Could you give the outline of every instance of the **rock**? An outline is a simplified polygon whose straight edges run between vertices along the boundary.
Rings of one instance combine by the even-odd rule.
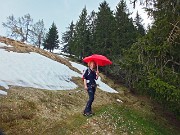
[[[115,100],[120,103],[123,103],[123,101],[119,99]]]
[[[82,91],[83,90],[78,90],[76,91],[77,93]]]

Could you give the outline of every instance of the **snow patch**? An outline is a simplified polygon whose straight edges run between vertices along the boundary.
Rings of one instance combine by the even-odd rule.
[[[68,57],[64,55],[57,55],[65,59],[68,59]]]
[[[8,85],[27,87],[31,87],[35,88],[51,90],[67,90],[74,89],[78,86],[77,85],[71,81],[72,77],[80,77],[80,74],[72,70],[67,66],[63,64],[59,63],[48,58],[37,53],[32,52],[30,53],[24,53],[8,52],[2,49],[0,49],[0,83],[3,87],[8,88]],[[0,43],[1,46],[5,44],[1,43]]]
[[[0,86],[4,87],[5,89],[9,89],[9,87],[6,83],[1,80],[0,81]]]
[[[2,90],[0,90],[0,94],[3,95],[7,95],[7,92],[6,92]]]
[[[12,45],[8,45],[4,43],[0,43],[0,47],[5,47],[10,46]]]
[[[78,69],[82,74],[83,72],[83,71],[87,69],[87,67],[81,64],[76,63],[71,61],[69,61],[73,67]]]
[[[52,51],[54,52],[53,53],[61,54],[62,52],[62,50],[60,49],[56,49]]]

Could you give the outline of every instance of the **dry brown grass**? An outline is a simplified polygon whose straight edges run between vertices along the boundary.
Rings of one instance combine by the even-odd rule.
[[[69,125],[65,128],[70,128],[74,122],[74,114],[82,117],[81,115],[85,106],[86,102],[88,98],[87,91],[83,90],[82,83],[82,78],[73,78],[73,81],[80,87],[74,90],[62,91],[53,91],[43,90],[31,88],[27,88],[11,86],[8,91],[8,95],[0,98],[0,125],[0,129],[3,129],[7,135],[16,134],[44,134],[48,133],[54,129],[54,132],[59,131],[58,128],[62,130],[59,126],[63,127]],[[111,94],[97,89],[95,97],[95,101],[93,104],[93,108],[96,107],[111,103],[116,102],[117,94]]]
[[[83,117],[81,114],[85,106],[88,97],[87,92],[83,90],[82,79],[80,78],[73,78],[72,80],[79,86],[76,90],[62,91],[52,91],[29,88],[17,87],[11,86],[9,90],[7,96],[0,97],[0,129],[3,129],[7,135],[42,135],[56,135],[73,134],[77,135],[82,134],[105,134],[107,133],[116,135],[114,121],[111,117],[113,117],[106,111],[106,107],[110,104],[116,104],[118,108],[118,106],[126,106],[132,109],[139,111],[143,114],[148,115],[153,117],[155,116],[150,109],[152,109],[152,104],[147,102],[146,103],[147,99],[140,100],[138,97],[134,97],[129,93],[125,92],[124,96],[121,94],[111,94],[97,89],[95,97],[95,101],[93,104],[93,110],[98,113],[94,117],[90,118]],[[121,99],[124,103],[122,104],[118,103],[115,99]],[[142,102],[146,102],[145,105],[141,104]],[[122,111],[117,109],[116,111]],[[151,105],[151,108],[148,107]],[[103,108],[105,109],[103,112]]]

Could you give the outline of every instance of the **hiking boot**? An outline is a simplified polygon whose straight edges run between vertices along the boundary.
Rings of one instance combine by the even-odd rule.
[[[83,113],[84,116],[92,116],[94,114],[90,113]]]

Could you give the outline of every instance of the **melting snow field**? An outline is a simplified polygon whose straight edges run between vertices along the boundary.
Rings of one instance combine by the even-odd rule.
[[[71,70],[70,69],[70,68],[63,64],[59,63],[39,54],[33,52],[29,54],[28,53],[24,53],[8,52],[2,49],[0,49],[0,84],[1,86],[5,86],[7,89],[7,85],[21,86],[26,87],[31,87],[43,89],[54,90],[66,90],[73,89],[77,87],[77,85],[71,81],[72,76],[76,77],[80,76],[79,74]],[[3,46],[5,44],[0,43],[0,46]]]
[[[73,82],[71,81],[72,77],[81,77],[82,75],[72,70],[67,66],[63,64],[59,63],[48,58],[37,53],[32,52],[30,53],[24,53],[8,52],[3,49],[0,49],[0,86],[2,86],[7,89],[9,88],[8,85],[27,87],[31,87],[35,88],[51,90],[68,90],[77,88],[77,85]],[[114,90],[104,83],[99,78],[97,81],[98,85],[99,83],[99,88],[105,91],[113,93],[117,93],[118,92]],[[86,68],[85,66],[72,62],[72,66],[73,66],[81,71]],[[0,43],[0,47],[7,46],[6,44],[2,43]],[[7,94],[3,92],[5,91],[0,91],[1,94]]]

